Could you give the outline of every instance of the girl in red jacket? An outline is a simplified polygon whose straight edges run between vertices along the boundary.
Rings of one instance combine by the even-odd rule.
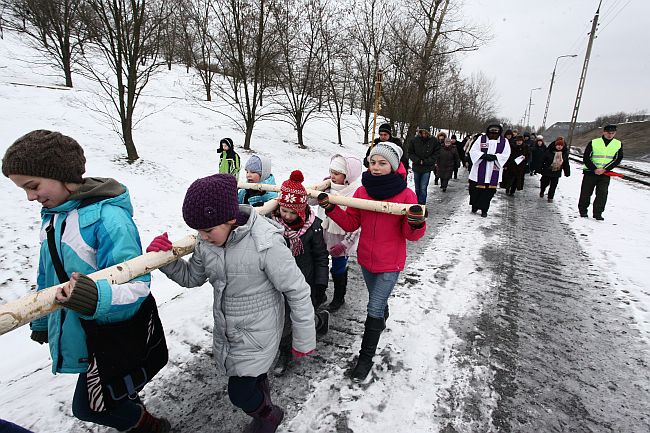
[[[425,232],[425,216],[420,206],[412,206],[406,215],[394,215],[357,209],[348,206],[345,211],[329,202],[329,196],[324,193],[319,196],[319,205],[325,209],[328,216],[344,230],[351,232],[361,228],[357,255],[369,293],[366,323],[358,361],[351,374],[353,379],[365,380],[373,364],[373,359],[381,333],[385,328],[385,321],[389,315],[387,301],[405,264],[406,258],[406,240],[415,241],[421,238]],[[414,192],[407,187],[406,172],[400,161],[402,154],[402,149],[392,143],[380,142],[373,147],[368,156],[369,168],[362,176],[362,186],[357,189],[352,197],[370,200],[417,204],[417,198]]]

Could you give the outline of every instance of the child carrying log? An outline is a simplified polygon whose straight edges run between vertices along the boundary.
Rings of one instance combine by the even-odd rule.
[[[348,257],[356,253],[359,236],[359,230],[348,233],[326,215],[325,211],[319,207],[318,214],[322,221],[323,235],[329,252],[331,256],[331,274],[334,285],[334,292],[332,300],[327,308],[329,312],[334,312],[340,309],[345,302],[345,296],[347,291],[348,271]],[[362,169],[362,162],[358,157],[336,154],[331,159],[329,169],[331,184],[330,188],[325,192],[331,195],[338,195],[350,198],[361,185],[360,180]]]
[[[317,310],[326,301],[326,290],[328,283],[328,268],[329,260],[320,220],[309,207],[307,192],[302,184],[304,178],[301,171],[297,170],[292,172],[289,179],[282,183],[280,194],[278,198],[279,208],[272,214],[272,219],[283,228],[285,241],[298,266],[311,290],[311,301],[315,311],[315,328],[317,334],[322,335],[327,333],[329,325],[329,312]],[[273,371],[277,374],[283,374],[290,366],[292,357],[291,348],[291,326],[289,305],[285,298],[285,317],[283,335],[280,344],[280,352],[278,361]]]
[[[49,343],[53,373],[79,374],[72,404],[72,413],[78,419],[115,428],[120,431],[137,432],[167,432],[171,429],[168,421],[150,414],[139,399],[126,398],[114,406],[104,405],[99,381],[89,380],[95,371],[89,369],[89,355],[87,347],[87,337],[80,319],[92,320],[102,325],[125,321],[134,316],[149,295],[150,274],[141,276],[125,284],[112,284],[105,280],[93,281],[86,275],[143,254],[139,234],[132,217],[133,209],[127,188],[115,180],[107,178],[83,178],[86,161],[83,150],[76,140],[60,133],[46,130],[35,130],[20,138],[8,148],[2,162],[2,173],[26,192],[28,201],[38,201],[42,206],[41,242],[37,290],[60,284],[63,275],[69,282],[57,289],[56,299],[64,307],[31,323],[31,339],[41,344]],[[61,278],[57,273],[57,263],[61,264]]]
[[[252,183],[258,183],[272,185],[276,184],[275,179],[271,171],[271,159],[263,155],[252,155],[245,165],[246,177],[247,182]],[[238,200],[239,204],[248,204],[254,207],[262,206],[268,201],[277,197],[277,193],[269,191],[266,192],[253,189],[240,189],[238,192]]]
[[[358,360],[351,373],[352,378],[356,380],[364,380],[372,369],[374,355],[388,315],[388,299],[405,264],[406,256],[406,240],[415,241],[421,238],[425,232],[425,215],[422,206],[411,206],[406,215],[396,215],[367,211],[349,207],[345,210],[330,203],[328,194],[322,193],[318,197],[319,205],[325,209],[328,216],[346,231],[351,232],[361,228],[358,250],[358,259],[369,293],[369,298],[365,328]],[[417,204],[417,198],[414,192],[407,187],[406,172],[400,161],[402,154],[402,149],[392,143],[382,142],[374,146],[369,155],[369,170],[362,174],[362,186],[354,193],[354,197],[370,200]]]
[[[284,294],[291,309],[291,319],[293,327],[293,354],[300,358],[315,350],[314,312],[310,298],[310,290],[282,236],[283,230],[278,225],[259,215],[248,205],[237,205],[237,180],[229,174],[217,174],[196,180],[189,188],[185,196],[182,212],[186,225],[198,231],[200,238],[189,261],[182,259],[160,268],[168,277],[184,287],[199,287],[209,280],[214,288],[213,314],[214,318],[213,341],[216,365],[228,376],[228,391],[231,402],[253,418],[247,431],[256,432],[275,432],[284,415],[283,410],[272,403],[267,374],[277,354],[284,322]],[[173,247],[165,233],[153,239],[146,251],[168,251]]]

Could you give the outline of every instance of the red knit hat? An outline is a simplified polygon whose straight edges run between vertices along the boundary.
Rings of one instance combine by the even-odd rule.
[[[305,213],[307,205],[308,197],[307,191],[302,184],[304,177],[301,171],[296,170],[291,173],[290,178],[282,183],[280,194],[278,200],[279,205],[283,207],[288,208],[296,212],[301,219],[305,222]]]

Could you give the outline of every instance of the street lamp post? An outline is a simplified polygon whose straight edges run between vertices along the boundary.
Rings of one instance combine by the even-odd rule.
[[[535,88],[531,89],[529,98],[528,113],[528,119],[526,123],[526,125],[529,129],[530,125],[530,118],[532,102],[532,95],[533,91],[537,90],[541,90],[541,87],[537,87],[539,88]]]
[[[560,58],[570,57],[573,58],[578,56],[575,54],[573,55],[563,55],[556,58],[555,66],[554,67],[550,84],[549,89],[544,115],[542,123],[542,129],[546,128],[545,127],[547,116],[548,111],[550,103],[551,94],[553,86],[556,70],[557,65]]]

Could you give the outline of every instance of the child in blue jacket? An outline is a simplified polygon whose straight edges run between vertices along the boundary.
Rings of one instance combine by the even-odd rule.
[[[247,162],[245,166],[246,176],[247,183],[259,183],[272,185],[276,184],[275,179],[271,171],[271,159],[263,155],[252,155]],[[276,192],[265,192],[252,189],[238,189],[238,202],[241,204],[248,204],[254,207],[262,206],[266,202],[279,196]]]
[[[128,190],[116,180],[105,178],[83,178],[86,161],[82,147],[72,138],[49,130],[35,130],[18,139],[7,150],[2,161],[2,172],[25,192],[29,201],[38,201],[42,206],[41,242],[37,283],[37,291],[60,284],[48,246],[48,234],[54,233],[53,239],[64,273],[71,279],[57,290],[56,299],[64,307],[31,323],[31,339],[41,344],[49,343],[53,373],[79,374],[72,404],[72,412],[78,419],[131,432],[166,432],[170,430],[170,423],[163,418],[156,418],[147,411],[139,400],[126,399],[115,407],[104,405],[100,384],[88,380],[89,358],[84,331],[80,319],[94,320],[99,325],[123,321],[133,317],[149,294],[150,275],[144,275],[124,284],[113,284],[106,280],[93,281],[86,275],[141,255],[142,250],[138,231],[132,218],[133,212]]]

